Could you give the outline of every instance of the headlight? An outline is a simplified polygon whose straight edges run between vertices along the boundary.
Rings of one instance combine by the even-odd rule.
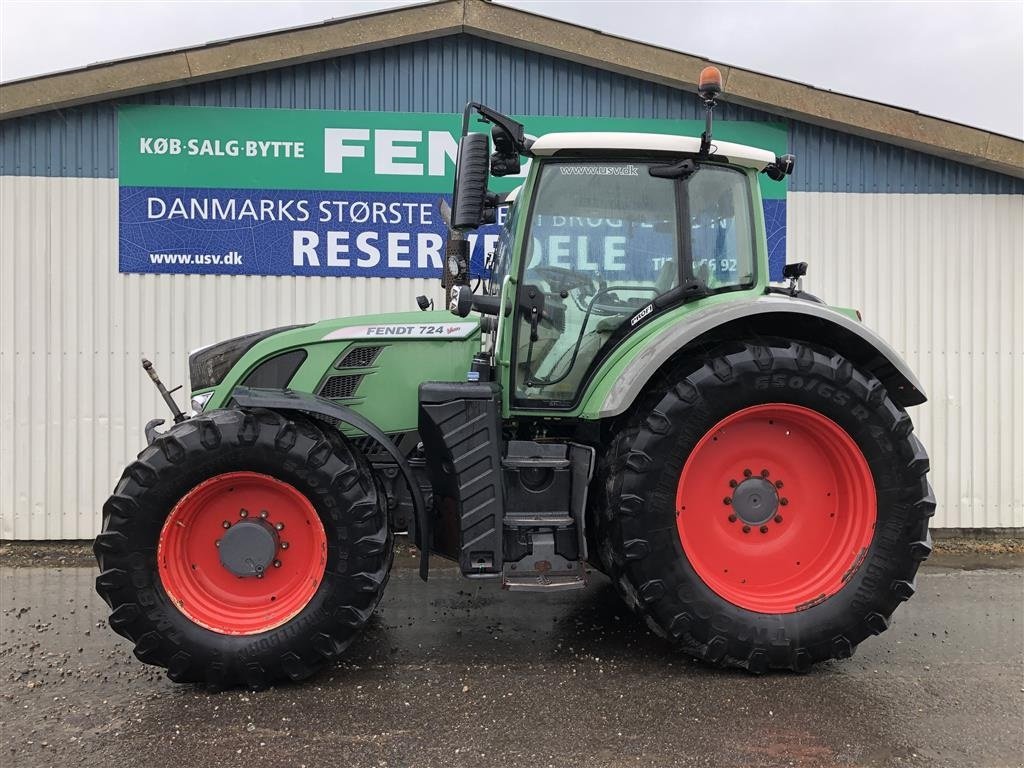
[[[202,412],[214,393],[211,391],[193,395],[191,399],[191,406],[193,411],[198,414]]]
[[[191,391],[214,387],[220,384],[228,372],[249,349],[259,342],[277,333],[302,326],[292,325],[272,329],[238,337],[203,348],[192,353],[189,358]]]

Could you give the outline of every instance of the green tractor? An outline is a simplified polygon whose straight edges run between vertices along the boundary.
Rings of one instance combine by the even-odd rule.
[[[219,687],[305,679],[342,654],[374,612],[389,578],[396,532],[409,531],[426,580],[431,555],[455,561],[464,576],[526,593],[583,588],[593,568],[604,573],[651,629],[681,651],[715,665],[759,672],[804,669],[817,662],[850,656],[861,641],[886,629],[895,608],[915,592],[915,573],[932,548],[927,525],[936,505],[926,478],[929,462],[905,409],[926,401],[920,385],[901,358],[850,310],[830,307],[800,289],[806,264],[786,266],[787,286],[770,286],[758,174],[780,181],[793,169],[794,157],[712,139],[712,112],[722,81],[711,67],[700,78],[708,125],[700,137],[619,133],[561,133],[528,139],[521,124],[477,103],[467,105],[459,147],[443,282],[449,310],[420,311],[340,319],[264,331],[201,348],[189,356],[193,411],[183,414],[148,363],[143,363],[173,412],[174,426],[146,425],[148,445],[126,469],[103,510],[103,531],[95,541],[98,592],[111,607],[110,628],[131,640],[140,661],[166,668],[170,679]],[[486,274],[472,285],[467,232],[497,219],[504,222]],[[505,199],[488,191],[489,177],[519,173],[524,156],[532,161],[523,185]],[[490,125],[490,134],[468,130],[473,116]]]

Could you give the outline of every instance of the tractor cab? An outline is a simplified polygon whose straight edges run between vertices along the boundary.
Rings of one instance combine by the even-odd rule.
[[[746,167],[721,160],[695,163],[683,173],[676,173],[660,152],[697,153],[699,140],[641,134],[555,134],[539,138],[533,148],[537,171],[527,195],[531,204],[509,222],[515,233],[506,238],[519,248],[506,247],[502,255],[516,261],[519,304],[529,306],[543,296],[543,312],[521,313],[511,329],[515,405],[561,408],[573,406],[589,376],[616,344],[661,313],[686,302],[728,291],[755,289],[766,265],[759,265],[755,219],[759,206],[756,178]],[[747,149],[751,162],[764,166],[768,153]]]
[[[456,245],[461,231],[486,222],[493,199],[478,180],[519,166],[519,155],[531,157],[531,170],[523,186],[517,189],[480,295],[471,292],[468,264],[451,263],[449,290],[452,311],[463,316],[474,310],[495,316],[501,331],[493,336],[502,346],[487,351],[497,358],[499,378],[508,370],[506,401],[511,410],[573,410],[608,356],[640,330],[682,305],[727,293],[765,290],[768,268],[758,174],[764,172],[781,179],[792,170],[794,160],[758,148],[711,140],[711,111],[717,91],[710,82],[702,86],[709,119],[704,137],[635,133],[585,132],[547,134],[530,142],[519,124],[475,103],[467,106],[467,117],[474,110],[492,126],[495,151],[488,156],[485,134],[463,135],[453,199],[462,213],[481,211],[451,222]]]

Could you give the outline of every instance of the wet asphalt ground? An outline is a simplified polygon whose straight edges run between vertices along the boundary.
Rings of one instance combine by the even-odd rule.
[[[304,685],[217,693],[176,685],[132,657],[129,644],[107,628],[105,606],[93,591],[94,569],[74,566],[0,567],[0,764],[5,768],[45,766],[352,766],[474,766],[600,767],[613,766],[1024,766],[1024,569],[968,569],[928,566],[919,574],[917,596],[900,609],[890,631],[863,644],[853,659],[819,666],[809,673],[756,677],[706,668],[670,652],[623,608],[607,581],[597,574],[585,591],[542,596],[504,593],[491,584],[463,581],[451,567],[436,567],[428,585],[419,581],[407,551],[393,573],[380,612],[345,661]]]

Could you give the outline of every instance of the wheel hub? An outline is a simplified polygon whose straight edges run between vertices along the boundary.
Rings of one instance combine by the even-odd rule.
[[[779,498],[775,485],[762,477],[749,477],[738,484],[733,492],[731,505],[739,519],[747,525],[758,526],[767,522],[775,516],[779,506]]]
[[[218,545],[219,556],[221,565],[233,574],[240,577],[261,577],[274,560],[280,544],[279,538],[274,528],[263,519],[243,519],[226,530]]]

